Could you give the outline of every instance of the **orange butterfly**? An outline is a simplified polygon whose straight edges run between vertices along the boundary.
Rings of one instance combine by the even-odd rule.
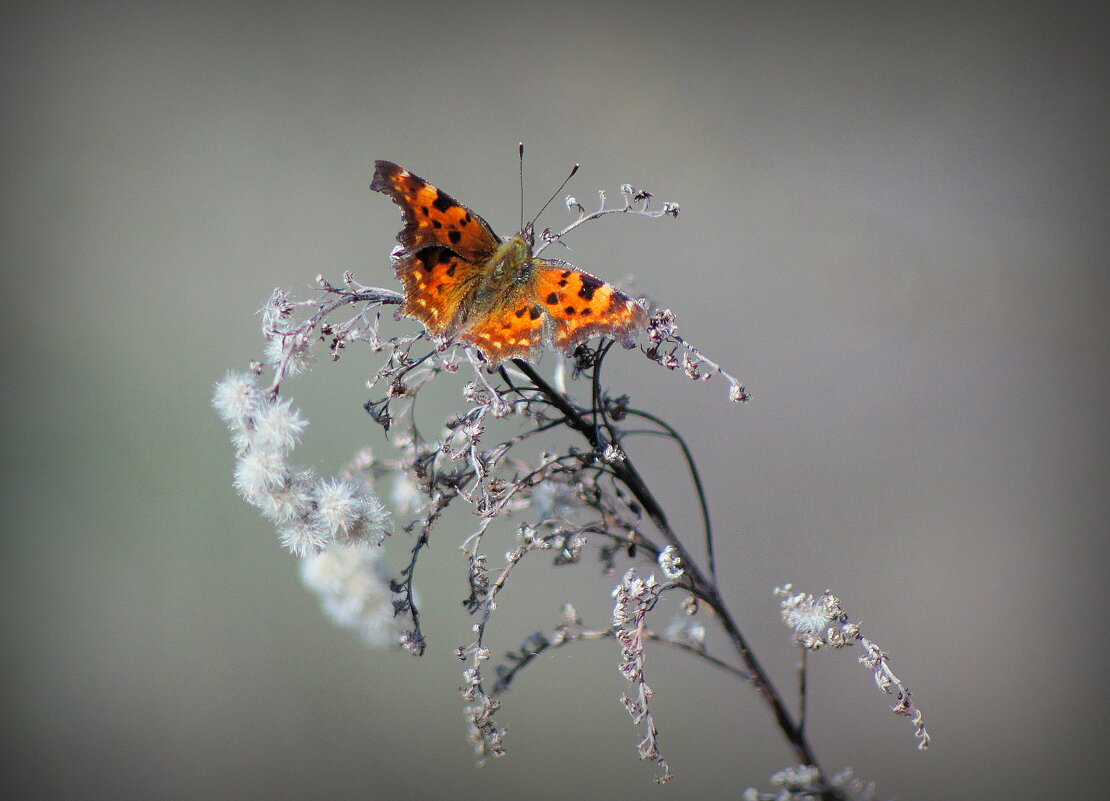
[[[508,358],[536,359],[547,345],[552,345],[568,355],[580,344],[596,334],[611,337],[629,349],[649,321],[644,308],[611,285],[564,262],[533,256],[532,226],[503,242],[484,219],[429,183],[391,162],[378,160],[370,189],[389,195],[402,210],[404,226],[397,238],[401,246],[394,251],[393,261],[406,295],[400,314],[420,320],[433,338],[444,341],[452,338],[479,349],[491,370]]]

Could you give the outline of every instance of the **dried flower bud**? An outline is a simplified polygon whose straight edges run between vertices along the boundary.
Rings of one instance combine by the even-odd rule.
[[[658,563],[665,577],[671,581],[675,581],[681,578],[684,574],[684,570],[682,564],[682,560],[677,549],[673,545],[669,545],[659,553],[658,559]]]

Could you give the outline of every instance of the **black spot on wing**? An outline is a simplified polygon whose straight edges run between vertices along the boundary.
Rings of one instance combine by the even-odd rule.
[[[557,293],[553,292],[546,297],[545,302],[549,305],[555,305],[559,303],[559,297]]]
[[[454,200],[440,190],[437,189],[437,196],[433,203],[434,207],[441,212],[445,212],[449,209],[457,205]]]
[[[590,275],[583,274],[581,277],[582,286],[577,295],[587,301],[591,301],[596,290],[602,286],[604,282]]]
[[[542,313],[542,309],[538,306],[533,305],[529,311],[530,318],[533,320],[538,319]]]
[[[424,271],[431,273],[436,266],[450,263],[454,261],[456,257],[454,253],[446,247],[434,246],[423,248],[413,256],[415,260]],[[452,275],[455,265],[453,263],[447,274]]]
[[[448,232],[448,237],[452,244],[458,244],[462,237],[461,232],[457,230],[453,229]]]

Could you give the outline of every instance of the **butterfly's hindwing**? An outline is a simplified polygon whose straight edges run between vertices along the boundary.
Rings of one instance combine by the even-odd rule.
[[[396,263],[396,271],[404,286],[406,298],[400,314],[420,320],[433,337],[441,340],[457,334],[472,304],[476,286],[482,279],[482,266],[464,259],[444,246],[428,246],[411,255],[402,255]]]
[[[480,348],[491,370],[504,360],[512,358],[536,359],[549,341],[549,319],[542,306],[531,297],[531,293],[517,293],[498,304],[499,311],[477,320],[459,336],[459,340]]]

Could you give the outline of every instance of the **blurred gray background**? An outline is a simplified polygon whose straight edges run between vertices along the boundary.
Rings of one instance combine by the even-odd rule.
[[[208,405],[212,381],[260,354],[256,309],[277,285],[305,297],[317,272],[392,286],[387,258],[400,222],[396,207],[367,189],[375,157],[398,161],[475,208],[505,235],[518,219],[516,142],[528,144],[526,210],[532,214],[577,160],[584,166],[568,190],[584,200],[627,181],[683,205],[678,220],[606,219],[575,233],[567,258],[613,281],[627,276],[677,314],[683,333],[745,381],[755,402],[731,407],[722,384],[694,384],[629,352],[612,359],[611,382],[685,431],[705,470],[729,600],[778,682],[791,685],[793,656],[770,589],[787,581],[813,592],[833,587],[912,689],[934,739],[924,755],[853,656],[831,653],[814,660],[811,733],[826,767],[849,766],[898,799],[1062,797],[1106,785],[1105,592],[1107,461],[1107,27],[1057,4],[628,3],[469,4],[49,3],[7,5],[3,29],[3,257],[2,572],[4,797],[16,799],[614,798],[734,798],[792,760],[756,693],[698,663],[652,650],[648,665],[662,747],[678,777],[661,790],[638,760],[611,643],[569,648],[533,665],[505,701],[509,756],[477,770],[465,735],[455,647],[470,640],[458,543],[470,519],[443,526],[420,568],[430,648],[424,659],[369,649],[324,618],[265,521],[232,493],[227,433]],[[359,444],[382,445],[361,407],[364,377],[378,365],[355,349],[287,385],[312,422],[298,459],[324,473],[340,469]],[[492,629],[499,649],[554,623],[567,599],[604,625],[613,581],[591,564],[559,573],[537,562],[507,594]],[[696,510],[664,444],[646,440],[635,453],[680,525],[696,532]],[[462,403],[449,379],[439,387],[443,412]],[[557,227],[567,214],[557,204],[540,222]]]

